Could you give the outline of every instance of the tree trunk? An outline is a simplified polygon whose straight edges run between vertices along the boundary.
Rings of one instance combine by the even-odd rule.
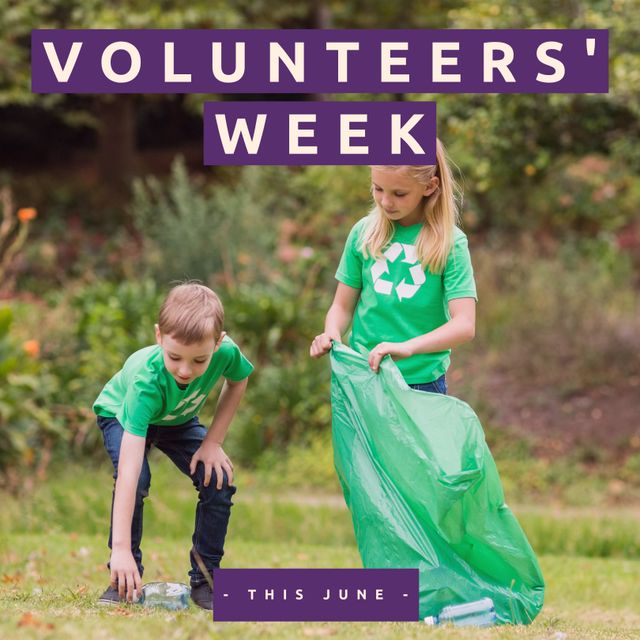
[[[312,29],[330,29],[332,26],[332,17],[331,8],[327,5],[326,0],[310,0],[310,20]],[[323,101],[327,98],[326,94],[319,93],[309,94],[309,99],[313,101]]]
[[[136,134],[134,100],[132,96],[119,94],[98,96],[97,112],[99,123],[98,170],[101,185],[113,196],[119,201],[128,197],[130,184],[136,167]]]

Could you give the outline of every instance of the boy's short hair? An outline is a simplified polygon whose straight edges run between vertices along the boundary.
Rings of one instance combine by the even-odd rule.
[[[209,288],[197,282],[188,282],[176,286],[170,290],[162,305],[159,313],[158,324],[160,332],[188,345],[213,337],[216,342],[222,333],[224,318],[224,312],[222,304],[216,293]]]

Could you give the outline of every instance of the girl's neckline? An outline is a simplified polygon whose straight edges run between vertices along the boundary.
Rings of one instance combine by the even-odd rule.
[[[413,229],[417,227],[421,227],[424,223],[422,221],[415,223],[411,225],[403,225],[399,224],[396,220],[393,223],[396,230],[401,229]]]

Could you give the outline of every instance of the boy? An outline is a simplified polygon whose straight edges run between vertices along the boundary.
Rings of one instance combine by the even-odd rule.
[[[198,494],[192,543],[190,580],[192,600],[201,608],[212,609],[212,590],[199,565],[204,564],[209,573],[220,564],[235,487],[233,483],[233,466],[222,448],[223,440],[245,390],[253,367],[233,341],[222,332],[224,313],[220,300],[212,290],[200,284],[190,282],[173,288],[163,303],[155,329],[157,344],[141,349],[129,357],[122,368],[105,386],[93,406],[107,451],[113,463],[115,484],[109,540],[111,583],[98,602],[108,604],[134,600],[141,592],[143,568],[140,546],[142,534],[143,500],[148,494],[151,477],[147,455],[152,444],[165,453],[183,473],[190,476]],[[213,421],[208,431],[200,424],[197,415],[213,386],[222,375],[225,379],[219,397]]]

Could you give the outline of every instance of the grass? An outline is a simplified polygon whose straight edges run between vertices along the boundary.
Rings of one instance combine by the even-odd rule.
[[[152,611],[135,607],[99,608],[94,601],[106,584],[104,540],[102,536],[57,533],[53,535],[12,535],[3,537],[0,549],[2,619],[0,623],[0,638],[108,638],[135,633],[138,638],[158,636],[163,638],[208,637],[217,632],[223,637],[238,638],[262,636],[284,638],[315,636],[394,638],[417,638],[430,633],[437,639],[460,638],[545,638],[552,640],[565,638],[604,639],[640,638],[640,593],[636,586],[640,562],[631,560],[586,558],[565,556],[542,556],[541,561],[548,585],[546,604],[538,619],[528,628],[503,627],[485,631],[448,629],[430,630],[416,623],[234,623],[214,624],[205,612],[191,608],[183,612]],[[359,559],[355,547],[233,541],[229,538],[225,567],[262,567],[285,566],[312,567],[358,567]],[[147,570],[145,580],[184,580],[187,542],[153,536],[147,540]]]
[[[241,470],[237,475],[238,492],[232,514],[229,537],[234,540],[278,543],[285,539],[292,543],[334,546],[351,546],[355,544],[350,516],[340,495],[296,490],[297,483],[277,485],[273,477],[269,481]],[[89,471],[77,466],[51,471],[48,481],[26,499],[3,496],[0,514],[0,531],[16,534],[41,534],[44,521],[50,533],[102,534],[109,515],[112,482],[110,468],[103,464]],[[631,507],[575,507],[529,504],[512,506],[536,551],[541,554],[640,559],[640,511]],[[152,479],[150,496],[145,503],[145,534],[184,539],[191,534],[195,494],[190,482],[181,476],[162,455],[151,455]]]
[[[105,527],[110,501],[110,469],[100,466],[90,471],[76,467],[60,471],[25,500],[1,495],[0,528],[0,638],[111,638],[135,633],[136,638],[251,637],[297,638],[317,636],[391,638],[416,638],[431,634],[438,640],[465,638],[585,640],[640,638],[640,591],[636,585],[640,569],[640,517],[632,509],[591,509],[532,506],[514,507],[539,556],[547,584],[545,608],[530,627],[502,627],[488,630],[432,629],[413,623],[214,623],[205,612],[191,608],[183,612],[152,611],[135,607],[99,608],[94,601],[107,584]],[[240,472],[224,567],[360,567],[349,516],[339,495],[303,494],[283,487],[278,493],[266,489],[257,477]],[[194,495],[189,482],[176,482],[177,472],[159,458],[152,461],[153,476],[151,498],[145,510],[145,580],[186,580]]]

